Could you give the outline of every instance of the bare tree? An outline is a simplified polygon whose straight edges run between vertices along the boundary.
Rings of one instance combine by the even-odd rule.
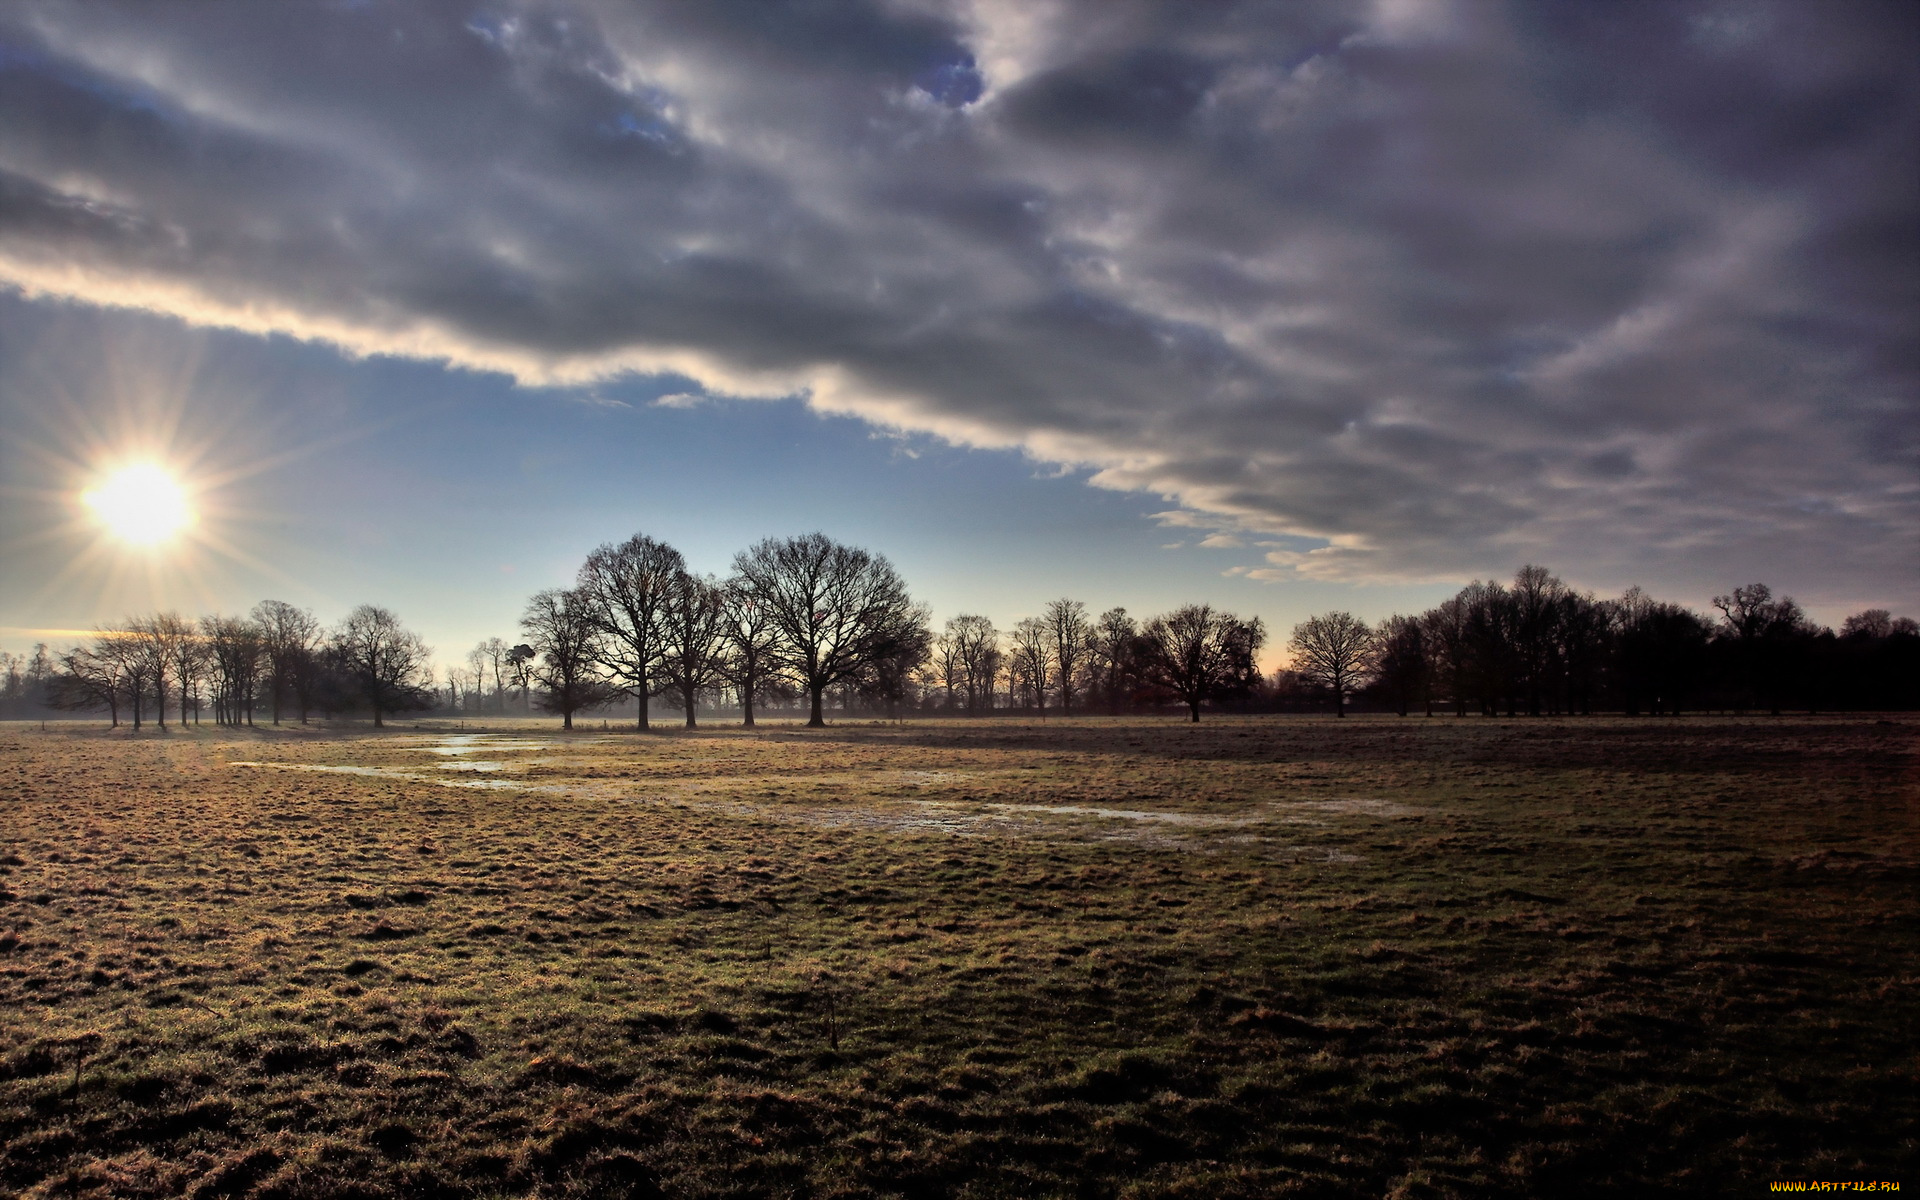
[[[178,698],[179,724],[187,725],[190,706],[198,723],[199,690],[211,665],[210,647],[194,619],[167,612],[155,619],[167,627],[166,648]]]
[[[974,614],[961,614],[946,622],[944,637],[951,643],[950,653],[957,666],[957,674],[965,695],[965,707],[969,714],[976,714],[983,705],[991,710],[995,683],[1001,666],[1000,633],[988,618]]]
[[[1714,596],[1711,604],[1722,612],[1721,640],[1730,644],[1737,675],[1742,677],[1752,696],[1777,716],[1782,710],[1783,699],[1794,679],[1805,646],[1819,631],[1792,597],[1774,598],[1768,586],[1758,583],[1734,589],[1730,595]]]
[[[1214,693],[1217,700],[1247,701],[1266,688],[1266,680],[1257,660],[1267,638],[1263,618],[1243,620],[1229,616],[1229,626],[1224,636],[1222,673],[1215,685]]]
[[[779,646],[779,632],[770,612],[756,597],[744,579],[735,576],[721,587],[721,615],[726,641],[726,651],[721,666],[726,679],[741,700],[744,728],[755,727],[754,705],[774,678]]]
[[[1061,597],[1047,605],[1042,617],[1048,628],[1062,712],[1071,712],[1077,691],[1090,659],[1093,627],[1083,602]]]
[[[1729,594],[1712,597],[1711,604],[1721,611],[1726,633],[1742,641],[1756,640],[1766,634],[1780,619],[1780,602],[1774,601],[1770,588],[1761,582],[1741,587],[1737,587]]]
[[[1551,682],[1564,612],[1563,600],[1570,594],[1565,585],[1545,568],[1530,564],[1521,568],[1508,592],[1513,608],[1513,633],[1521,686],[1525,688],[1529,715],[1541,716],[1544,693]]]
[[[0,651],[0,701],[4,701],[10,714],[21,706],[26,692],[25,677],[22,668],[25,662],[20,656],[6,651]]]
[[[1608,661],[1613,651],[1614,625],[1609,603],[1597,599],[1590,593],[1579,593],[1568,590],[1561,597],[1556,621],[1557,651],[1555,667],[1558,673],[1559,692],[1555,701],[1556,710],[1591,715],[1595,699],[1604,687]]]
[[[955,629],[955,619],[949,618],[941,635],[933,644],[930,669],[939,689],[943,694],[943,708],[949,711],[959,706],[959,697],[964,688],[965,672],[964,654]]]
[[[507,657],[511,651],[505,641],[498,637],[492,637],[479,644],[478,649],[484,651],[494,684],[493,709],[498,712],[505,713]]]
[[[722,682],[727,639],[722,591],[712,579],[682,571],[673,583],[660,620],[661,650],[661,675],[667,686],[680,695],[687,728],[697,728],[696,711],[699,697]]]
[[[75,647],[60,658],[60,671],[55,677],[49,693],[49,703],[55,708],[77,711],[87,711],[104,707],[110,711],[111,727],[118,728],[121,703],[129,698],[128,655],[113,641],[124,635],[104,632],[96,635],[91,647]]]
[[[475,691],[472,672],[456,667],[447,667],[446,672],[446,696],[445,705],[449,710],[459,713],[465,713],[472,708],[472,701]]]
[[[140,627],[140,622],[129,620],[120,627],[101,631],[95,638],[95,649],[98,654],[112,657],[118,665],[131,712],[133,729],[137,732],[142,728],[143,704],[146,693],[153,680],[153,657],[148,640]]]
[[[1465,716],[1468,690],[1467,603],[1457,594],[1425,613],[1420,617],[1430,670],[1430,680],[1454,700],[1456,718]]]
[[[1346,697],[1363,676],[1373,645],[1374,635],[1364,622],[1344,611],[1312,617],[1294,627],[1289,645],[1295,670],[1308,679],[1328,688],[1335,694],[1337,716],[1344,717]]]
[[[216,723],[229,725],[252,724],[259,668],[265,656],[263,631],[257,623],[245,618],[214,615],[202,620],[201,625],[210,652],[213,674],[213,695]]]
[[[171,622],[164,622],[152,617],[128,618],[123,627],[129,635],[128,648],[139,664],[130,673],[130,679],[146,684],[155,701],[154,723],[162,730],[166,727],[167,684],[171,676],[171,655],[168,640],[173,628]],[[141,725],[141,708],[136,700],[134,728],[139,729]]]
[[[920,664],[914,669],[907,681],[908,696],[920,711],[938,710],[951,711],[951,690],[946,685],[939,649],[942,638],[934,636],[929,623],[927,652]]]
[[[529,602],[520,623],[530,641],[524,647],[533,652],[525,660],[528,681],[541,690],[540,707],[562,715],[564,730],[572,730],[574,713],[606,702],[617,691],[600,678],[595,669],[600,657],[601,620],[597,605],[576,590],[549,589],[536,594]]]
[[[890,718],[900,719],[902,703],[907,699],[913,679],[928,657],[933,640],[930,627],[931,612],[925,605],[916,605],[908,618],[895,623],[890,638],[876,649],[868,664],[850,677],[856,692],[868,706],[882,708]]]
[[[1610,605],[1615,643],[1614,681],[1626,713],[1638,714],[1643,706],[1655,716],[1681,713],[1690,694],[1701,685],[1701,667],[1707,656],[1711,627],[1706,619],[1682,607],[1653,600],[1635,586]]]
[[[765,606],[782,636],[780,655],[810,693],[809,727],[824,726],[822,695],[826,687],[854,678],[897,647],[922,617],[896,572],[884,557],[836,543],[819,533],[786,539],[767,539],[735,557],[735,571],[758,602]]]
[[[1383,621],[1374,635],[1368,672],[1377,687],[1386,693],[1399,715],[1406,716],[1413,701],[1424,700],[1428,717],[1432,715],[1431,671],[1425,626],[1419,619],[1397,615]]]
[[[1104,612],[1092,628],[1089,646],[1089,660],[1100,690],[1104,692],[1112,714],[1118,715],[1131,695],[1133,681],[1138,667],[1136,650],[1140,634],[1136,623],[1122,606]]]
[[[23,717],[52,705],[52,688],[61,669],[45,643],[37,643],[30,658],[0,651],[0,710],[14,717]]]
[[[382,726],[384,714],[428,705],[432,691],[431,652],[419,636],[405,628],[391,611],[372,605],[362,605],[353,610],[332,635],[331,648],[345,674],[361,698],[372,710],[374,726]]]
[[[661,660],[661,622],[678,578],[687,572],[683,555],[669,545],[639,534],[618,545],[603,545],[591,553],[579,573],[576,588],[595,616],[603,636],[598,639],[600,662],[612,684],[638,701],[637,729],[648,730],[648,702],[657,689],[655,677]]]
[[[465,659],[471,680],[466,708],[476,713],[485,711],[488,673],[492,660],[486,641],[482,641],[467,652]]]
[[[504,660],[508,676],[520,693],[523,712],[530,705],[531,671],[538,652],[529,644],[521,643],[513,646],[505,652]]]
[[[137,656],[140,665],[129,677],[144,682],[150,689],[155,701],[155,724],[163,730],[166,725],[166,708],[169,679],[179,679],[181,683],[181,724],[185,723],[188,681],[180,669],[191,665],[182,661],[182,642],[194,637],[193,623],[174,612],[162,612],[149,617],[129,619],[123,628],[129,639],[122,643],[127,652]],[[140,726],[140,714],[137,702],[135,708],[135,728]]]
[[[1848,617],[1843,622],[1838,635],[1843,638],[1885,638],[1893,635],[1895,619],[1888,609],[1869,609]]]
[[[302,725],[307,722],[314,690],[316,657],[322,641],[320,625],[310,612],[279,600],[264,600],[254,607],[250,616],[260,630],[267,663],[272,722],[277,726],[281,722],[284,702],[290,697],[295,701]]]
[[[1257,622],[1244,622],[1230,613],[1218,612],[1206,605],[1189,605],[1151,620],[1141,634],[1141,641],[1148,651],[1147,668],[1150,681],[1175,693],[1189,708],[1191,721],[1198,723],[1200,705],[1233,679],[1239,678],[1241,661],[1255,656],[1265,633]]]
[[[1044,717],[1047,693],[1054,676],[1051,629],[1042,618],[1028,617],[1017,623],[1012,633],[1012,662],[1023,689],[1029,698],[1029,705],[1040,715]]]

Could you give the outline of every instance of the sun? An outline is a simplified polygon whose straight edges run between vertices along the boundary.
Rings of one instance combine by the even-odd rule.
[[[164,544],[194,523],[195,515],[186,491],[167,469],[152,463],[136,463],[117,468],[81,496],[84,503],[108,534],[130,545],[149,549]]]

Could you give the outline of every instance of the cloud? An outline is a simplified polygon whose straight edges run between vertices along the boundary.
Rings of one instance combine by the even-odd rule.
[[[1832,589],[1912,589],[1920,531],[1915,363],[1917,16],[1905,5],[1680,3],[1618,8],[1495,2],[1077,3],[622,4],[550,0],[397,6],[316,3],[212,9],[21,0],[0,18],[0,280],[29,294],[165,312],[192,322],[327,341],[355,354],[402,354],[559,386],[671,372],[716,395],[804,395],[815,408],[968,445],[1005,447],[1177,505],[1161,523],[1232,538],[1309,539],[1247,575],[1336,580],[1457,579],[1542,559],[1575,576],[1711,587],[1765,574],[1810,599]]]

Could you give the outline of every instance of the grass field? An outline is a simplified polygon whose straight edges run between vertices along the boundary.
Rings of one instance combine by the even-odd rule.
[[[1769,1179],[1913,1179],[1920,1091],[1920,721],[1844,718],[1659,720],[1303,719],[939,723],[562,736],[548,726],[142,733],[57,727],[0,731],[0,1193],[34,1196],[1505,1196],[1764,1193]]]

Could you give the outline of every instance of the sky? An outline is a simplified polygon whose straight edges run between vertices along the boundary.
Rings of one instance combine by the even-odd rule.
[[[335,0],[177,5],[11,0],[0,29],[0,648],[71,640],[97,624],[160,608],[237,612],[270,595],[334,620],[362,601],[390,606],[451,662],[480,637],[511,636],[528,594],[565,583],[592,547],[646,531],[717,575],[753,540],[818,530],[887,555],[939,619],[979,611],[1005,626],[1061,595],[1145,614],[1197,600],[1264,618],[1272,631],[1336,607],[1376,620],[1536,562],[1603,596],[1633,585],[1697,607],[1740,584],[1765,581],[1829,623],[1868,606],[1920,614],[1920,296],[1920,6],[1843,0],[1598,5],[1451,0],[954,0],[434,3]],[[80,499],[110,469],[139,459],[176,473],[199,515],[186,536],[146,550],[105,538]]]

